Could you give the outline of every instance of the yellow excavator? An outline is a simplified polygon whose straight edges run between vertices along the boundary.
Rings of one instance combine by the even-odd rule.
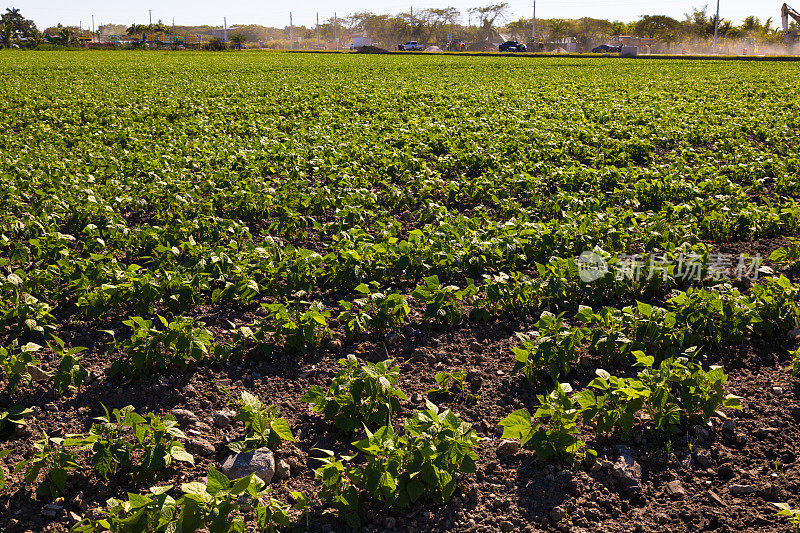
[[[797,41],[797,36],[796,32],[790,33],[789,28],[789,16],[800,25],[800,12],[790,7],[788,4],[784,3],[781,10],[783,37],[786,46],[793,46]]]

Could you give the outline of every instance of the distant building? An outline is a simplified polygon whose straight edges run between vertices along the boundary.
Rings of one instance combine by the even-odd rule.
[[[363,47],[372,46],[372,39],[369,37],[364,35],[360,36],[355,34],[352,38],[352,42],[350,46],[351,50]]]

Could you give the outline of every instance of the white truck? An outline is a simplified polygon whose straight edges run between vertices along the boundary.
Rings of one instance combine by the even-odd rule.
[[[422,45],[416,41],[408,41],[408,42],[398,45],[398,50],[403,51],[422,51],[423,49]]]

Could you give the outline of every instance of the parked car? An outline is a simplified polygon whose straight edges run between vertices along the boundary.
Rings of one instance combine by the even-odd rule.
[[[405,51],[423,51],[423,46],[416,41],[408,41],[408,42],[398,45],[398,50]]]
[[[596,47],[592,49],[592,53],[599,53],[620,52],[621,50],[621,46],[613,46],[604,44]]]
[[[527,47],[525,44],[514,41],[508,41],[499,45],[499,52],[527,52]]]

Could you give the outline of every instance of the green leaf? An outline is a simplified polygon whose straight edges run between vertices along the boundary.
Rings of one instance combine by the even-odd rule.
[[[531,428],[532,429],[530,412],[526,409],[520,409],[515,411],[502,420],[499,424],[504,427],[502,438],[507,439],[520,439],[522,446],[530,439]]]
[[[406,489],[409,495],[409,498],[412,503],[417,501],[424,495],[425,491],[425,486],[417,480],[412,480],[407,484]]]
[[[234,495],[240,495],[245,493],[256,478],[251,474],[242,478],[235,480],[229,492]]]
[[[281,418],[277,418],[272,420],[270,424],[270,428],[283,440],[293,442],[295,442],[291,429],[288,423],[285,419]]]
[[[150,497],[136,494],[132,493],[128,493],[128,500],[130,504],[131,509],[138,509],[144,507],[148,505],[153,501]]]
[[[63,492],[68,476],[66,469],[62,468],[52,468],[48,474],[48,476],[52,481],[59,493]]]
[[[647,356],[641,351],[633,351],[632,354],[636,358],[637,362],[634,366],[642,366],[648,368],[652,368],[655,361],[655,358],[651,356]]]
[[[170,454],[173,459],[180,461],[190,463],[193,467],[195,464],[193,455],[188,452],[181,446],[173,446],[170,450]]]
[[[183,483],[181,486],[181,490],[186,494],[190,494],[205,497],[206,495],[206,485],[200,482],[196,482]]]
[[[653,307],[651,305],[638,301],[637,302],[637,308],[640,313],[646,317],[650,317],[651,316],[653,311]]]
[[[225,475],[220,472],[212,465],[209,468],[207,479],[207,487],[206,489],[208,493],[214,495],[221,491],[231,489],[231,482]]]

